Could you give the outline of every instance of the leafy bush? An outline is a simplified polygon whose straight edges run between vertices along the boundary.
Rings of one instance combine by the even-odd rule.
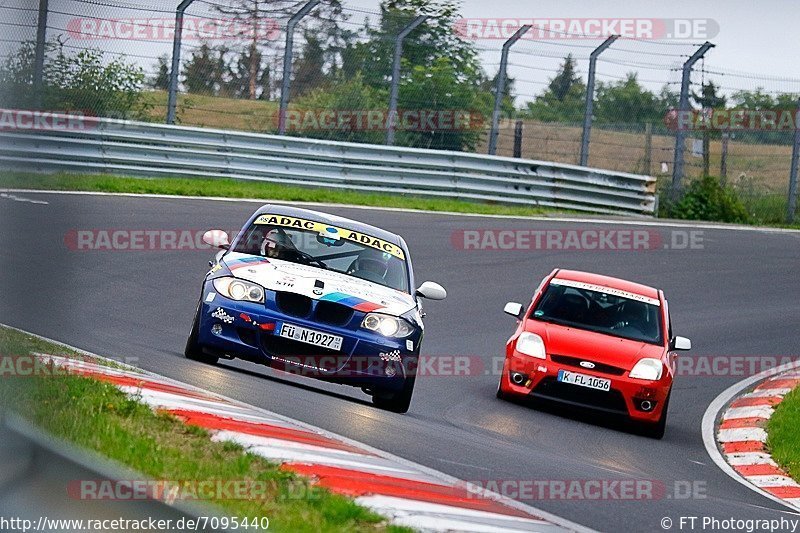
[[[660,215],[678,219],[703,220],[736,223],[749,223],[751,218],[744,204],[733,188],[721,185],[717,178],[710,176],[706,176],[692,182],[681,199],[676,203],[662,202]]]
[[[102,51],[85,49],[74,53],[66,53],[61,43],[52,42],[47,45],[43,77],[42,106],[45,110],[79,112],[104,117],[142,119],[147,117],[148,105],[142,97],[142,87],[146,78],[141,68],[126,62],[122,57],[104,62]],[[33,81],[34,61],[34,43],[26,42],[0,66],[0,105],[10,108],[29,109],[34,107]]]

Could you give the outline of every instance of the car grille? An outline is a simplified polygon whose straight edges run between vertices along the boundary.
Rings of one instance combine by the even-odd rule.
[[[550,354],[550,359],[556,363],[577,368],[585,368],[579,365],[583,361],[587,361],[595,364],[594,368],[586,370],[592,370],[601,373],[618,376],[622,375],[627,371],[623,368],[614,366],[585,359],[555,354]]]
[[[354,310],[347,306],[339,303],[327,301],[316,301],[306,296],[288,292],[276,292],[276,303],[278,310],[288,315],[304,318],[312,318],[318,322],[339,326],[343,326],[349,323],[354,314]]]
[[[623,396],[619,391],[612,389],[608,392],[591,389],[575,385],[558,382],[555,377],[545,377],[531,393],[532,397],[568,403],[620,414],[628,414],[627,406]]]
[[[346,325],[352,319],[354,312],[352,308],[338,303],[325,301],[317,301],[314,311],[314,317],[321,322],[339,326]]]
[[[299,317],[307,317],[311,311],[312,303],[312,299],[306,296],[289,292],[280,292],[276,292],[276,303],[280,311],[286,314]]]

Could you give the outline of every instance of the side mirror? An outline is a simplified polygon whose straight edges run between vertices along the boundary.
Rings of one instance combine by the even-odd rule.
[[[430,281],[426,281],[416,290],[416,294],[421,297],[432,300],[442,300],[446,298],[447,294],[445,289],[437,283]]]
[[[508,302],[504,308],[504,312],[518,319],[521,319],[524,309],[521,303],[513,302]]]
[[[684,337],[676,336],[672,341],[672,347],[674,350],[678,350],[682,351],[691,350],[692,346],[691,340]]]
[[[224,249],[228,249],[230,245],[227,233],[222,230],[210,230],[205,232],[203,236],[203,242],[213,247]]]

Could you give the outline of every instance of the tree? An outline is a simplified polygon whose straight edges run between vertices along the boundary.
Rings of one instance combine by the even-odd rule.
[[[325,80],[325,74],[323,70],[325,59],[324,57],[325,53],[323,48],[321,39],[312,32],[304,31],[305,39],[305,43],[301,57],[296,60],[293,70],[294,74],[294,80],[292,86],[293,94],[300,95],[323,84]]]
[[[251,99],[257,99],[259,81],[265,68],[257,58],[264,56],[267,48],[273,48],[281,33],[279,29],[285,25],[285,20],[278,22],[278,18],[287,19],[301,8],[307,0],[234,0],[224,5],[214,4],[214,8],[237,23],[242,29],[239,36],[245,38],[247,53],[241,57],[248,57],[247,97]],[[339,32],[338,21],[344,18],[340,0],[328,0],[315,7],[302,22],[303,28],[317,23],[317,30],[328,54],[336,55],[339,45],[338,38]],[[335,58],[330,58],[334,63],[335,70]]]
[[[227,67],[227,75],[228,79],[224,85],[224,91],[227,95],[240,98],[249,98],[251,94],[258,94],[258,90],[264,74],[267,69],[262,62],[261,51],[252,47],[248,47],[240,52],[239,56],[236,56],[235,63]],[[257,75],[256,86],[252,87],[250,83],[252,70],[251,69],[253,65],[257,66]],[[255,58],[250,55],[255,53]],[[252,93],[253,89],[256,93]]]
[[[223,47],[212,47],[204,42],[199,48],[195,49],[183,69],[184,83],[188,92],[193,94],[216,95],[224,88],[226,81],[226,73],[228,69],[225,57],[229,50]]]
[[[584,118],[586,87],[579,75],[577,75],[575,62],[571,55],[568,55],[553,78],[551,78],[545,91],[536,97],[533,102],[528,102],[527,107],[522,114],[527,117],[545,122],[559,122],[578,123]]]
[[[575,61],[570,53],[565,60],[556,76],[550,80],[547,91],[557,100],[563,102],[565,98],[569,95],[574,86],[582,83],[581,77],[577,75]]]
[[[608,83],[600,82],[597,85],[595,111],[596,122],[611,124],[618,123],[638,123],[655,122],[663,119],[664,111],[661,107],[661,102],[652,92],[644,88],[638,81],[636,72],[629,72],[624,79]]]
[[[165,54],[158,58],[156,67],[157,71],[153,79],[151,80],[150,85],[153,89],[160,90],[168,90],[170,79],[170,70],[169,57]]]
[[[709,117],[713,114],[715,110],[724,109],[726,104],[726,98],[717,94],[717,88],[712,81],[708,82],[710,83],[703,85],[701,94],[693,93],[691,98],[701,106],[703,117]],[[711,128],[703,127],[703,175],[708,177],[710,170],[710,146]],[[714,132],[716,138],[720,132]]]

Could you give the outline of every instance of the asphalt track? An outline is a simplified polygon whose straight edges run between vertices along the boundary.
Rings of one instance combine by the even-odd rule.
[[[432,356],[473,356],[471,376],[433,375],[419,377],[410,413],[401,416],[372,408],[360,391],[278,373],[250,363],[232,362],[213,367],[186,360],[181,353],[211,251],[74,251],[65,245],[65,234],[76,229],[202,229],[239,227],[257,205],[246,202],[19,193],[20,197],[49,202],[45,205],[0,198],[0,247],[2,251],[0,321],[107,356],[137,358],[137,366],[307,422],[466,480],[507,480],[510,497],[518,481],[651,480],[667,490],[651,499],[520,499],[525,502],[600,531],[662,531],[661,518],[670,517],[676,531],[681,516],[748,519],[794,518],[783,507],[751,491],[727,476],[708,458],[700,432],[701,419],[708,404],[724,389],[747,376],[681,375],[674,388],[666,437],[660,442],[633,434],[597,416],[570,416],[495,399],[497,376],[491,369],[515,323],[501,311],[506,300],[527,301],[539,280],[555,267],[585,269],[663,287],[669,300],[676,333],[694,340],[691,356],[792,356],[798,353],[800,234],[704,229],[702,249],[659,249],[644,251],[462,251],[453,246],[452,233],[465,229],[618,229],[615,225],[470,217],[329,207],[323,210],[375,224],[405,236],[410,246],[418,281],[430,279],[443,283],[450,295],[444,302],[428,302],[424,354]],[[674,497],[675,482],[679,488],[693,482],[700,492],[688,499]],[[645,227],[668,241],[670,229]]]

